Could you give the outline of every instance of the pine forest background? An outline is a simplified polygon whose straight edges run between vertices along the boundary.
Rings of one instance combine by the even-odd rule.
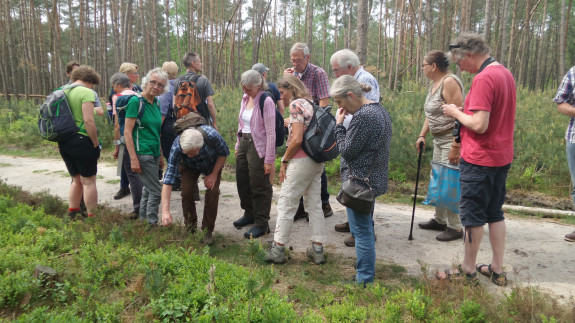
[[[309,43],[312,53],[312,63],[324,67],[332,77],[328,59],[335,50],[349,48],[357,52],[365,68],[377,77],[382,88],[397,90],[409,82],[425,82],[420,67],[423,55],[431,49],[447,50],[450,42],[462,31],[473,31],[483,34],[492,48],[492,55],[511,70],[519,86],[533,91],[555,88],[568,68],[575,63],[575,37],[573,0],[364,0],[91,0],[0,0],[0,93],[44,94],[66,82],[65,65],[70,59],[93,66],[102,76],[102,84],[96,89],[103,94],[108,87],[108,80],[122,62],[128,61],[139,65],[141,74],[171,59],[181,65],[181,57],[187,52],[198,52],[202,57],[205,75],[217,86],[236,87],[241,73],[259,61],[270,67],[270,79],[277,79],[283,69],[289,66],[289,49],[296,40]]]

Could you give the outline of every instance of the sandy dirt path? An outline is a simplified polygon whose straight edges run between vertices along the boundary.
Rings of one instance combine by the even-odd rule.
[[[565,234],[575,230],[575,226],[562,224],[554,220],[534,218],[530,219],[507,216],[507,241],[505,258],[506,270],[513,284],[538,286],[564,300],[572,299],[575,294],[575,244],[563,240]],[[408,240],[412,210],[412,205],[397,205],[377,203],[374,216],[377,238],[376,246],[378,259],[404,266],[410,275],[421,275],[421,264],[427,265],[428,270],[444,269],[455,263],[459,263],[463,258],[463,241],[439,242],[434,239],[438,232],[417,229],[417,222],[425,221],[433,216],[433,209],[418,204],[415,214],[415,222],[412,241]],[[56,159],[40,159],[16,157],[0,155],[0,177],[11,185],[17,185],[30,192],[48,191],[66,201],[70,182],[63,161]],[[243,241],[243,230],[237,230],[231,223],[242,215],[235,182],[222,182],[218,216],[215,233],[237,242]],[[131,212],[131,197],[117,201],[112,198],[119,186],[115,165],[100,163],[97,182],[100,204],[116,207],[126,212]],[[345,209],[331,196],[331,204],[334,210],[334,216],[326,219],[327,242],[325,249],[329,256],[355,257],[355,248],[344,247],[343,240],[348,234],[333,231],[334,225],[346,221]],[[292,228],[291,242],[294,252],[304,254],[310,242],[310,233],[308,224],[304,219],[296,222]],[[490,263],[491,249],[486,231],[477,262]],[[180,192],[173,192],[171,203],[171,209],[176,222],[181,220]],[[271,213],[270,229],[274,230],[277,213],[276,205],[278,197],[279,187],[274,187],[274,198]],[[481,283],[496,292],[510,292],[510,287],[504,288],[495,286],[482,277]],[[203,195],[198,205],[199,215],[203,209]],[[273,233],[263,239],[272,241]],[[201,183],[200,190],[205,190]]]

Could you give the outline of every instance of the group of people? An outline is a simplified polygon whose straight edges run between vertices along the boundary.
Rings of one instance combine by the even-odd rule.
[[[389,159],[392,128],[390,116],[380,103],[380,90],[376,79],[362,67],[356,54],[346,49],[333,53],[330,62],[336,78],[331,85],[325,70],[310,63],[310,51],[305,43],[295,43],[290,50],[291,67],[273,84],[266,81],[268,68],[260,62],[241,75],[240,85],[243,91],[235,146],[237,190],[243,214],[232,224],[239,229],[250,226],[244,233],[245,238],[257,238],[271,232],[269,225],[276,157],[276,110],[286,110],[285,126],[288,130],[287,147],[281,159],[279,174],[281,185],[273,243],[266,253],[266,262],[285,263],[285,251],[294,219],[308,218],[311,230],[311,244],[306,253],[317,265],[325,263],[323,245],[326,237],[325,218],[334,214],[329,202],[324,164],[313,161],[302,148],[305,132],[314,114],[314,109],[327,107],[331,98],[337,107],[335,136],[341,159],[341,180],[365,178],[375,197],[387,192]],[[461,267],[435,273],[439,280],[451,280],[457,276],[473,280],[477,272],[490,277],[498,286],[506,283],[503,263],[505,228],[502,206],[505,196],[506,176],[513,158],[513,134],[515,118],[515,84],[511,73],[491,57],[485,40],[476,34],[461,34],[447,52],[433,51],[426,54],[421,65],[424,74],[431,82],[424,108],[426,118],[416,142],[417,149],[423,149],[428,132],[433,136],[433,161],[459,164],[461,175],[461,197],[459,214],[438,207],[432,220],[419,224],[419,228],[443,231],[436,239],[443,242],[464,238],[465,254]],[[152,70],[143,78],[141,91],[135,88],[138,73],[136,65],[129,63],[111,78],[112,91],[110,99],[113,115],[118,114],[116,103],[119,96],[132,95],[125,108],[125,125],[122,133],[116,116],[115,157],[119,158],[134,200],[134,216],[153,224],[170,225],[173,221],[170,209],[170,198],[176,184],[180,185],[184,223],[190,232],[196,232],[198,223],[195,203],[198,192],[197,180],[203,174],[206,189],[204,212],[200,230],[205,231],[205,239],[211,242],[217,215],[221,172],[229,152],[228,146],[218,131],[212,87],[208,79],[200,74],[202,64],[198,54],[188,53],[182,60],[188,72],[177,78],[177,65],[172,61]],[[72,81],[83,86],[70,89],[70,103],[80,130],[76,139],[60,144],[60,151],[73,179],[70,191],[70,215],[77,216],[82,193],[90,216],[94,214],[97,200],[95,178],[99,153],[97,134],[93,120],[95,95],[91,88],[100,82],[99,75],[87,66],[81,65],[71,73]],[[375,234],[372,208],[368,215],[347,207],[347,222],[335,226],[336,231],[351,233],[344,244],[356,247],[356,281],[363,284],[373,282],[375,275]],[[181,84],[191,81],[196,85],[201,99],[196,111],[206,120],[202,125],[185,129],[179,136],[164,129],[176,109],[176,95]],[[490,265],[475,264],[486,222],[493,251],[493,259]],[[462,70],[476,75],[466,96],[460,79],[448,71],[451,60]],[[161,184],[157,172],[163,168],[162,152],[168,162]],[[119,195],[127,195],[127,185],[121,184]],[[460,134],[452,134],[457,123]]]

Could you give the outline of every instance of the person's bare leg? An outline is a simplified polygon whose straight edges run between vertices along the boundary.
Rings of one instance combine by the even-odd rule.
[[[476,271],[475,266],[476,260],[479,250],[480,245],[484,232],[484,226],[475,226],[473,227],[469,226],[464,228],[466,231],[464,245],[464,258],[461,267],[465,273],[472,274]],[[438,280],[443,280],[447,279],[447,274],[442,271],[437,271],[435,275]],[[449,271],[452,275],[458,273],[459,269],[454,269]]]
[[[479,249],[484,232],[484,226],[475,226],[473,227],[465,227],[466,233],[464,237],[465,239],[464,245],[465,247],[464,258],[463,262],[461,266],[465,273],[474,273],[476,269],[475,268],[476,261]]]
[[[92,215],[95,214],[96,209],[97,205],[98,197],[96,185],[96,175],[89,177],[80,177],[83,188],[84,199],[86,206],[88,214]]]
[[[489,224],[489,236],[493,254],[491,265],[492,271],[498,274],[503,273],[503,261],[505,248],[506,228],[506,224],[504,220],[496,222]]]
[[[83,186],[80,178],[80,174],[72,177],[72,180],[69,192],[69,203],[68,207],[71,209],[79,209],[80,207],[80,202],[82,198],[83,190]]]

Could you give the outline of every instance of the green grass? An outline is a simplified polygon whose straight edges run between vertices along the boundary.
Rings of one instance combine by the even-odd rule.
[[[151,229],[142,223],[126,220],[126,216],[101,207],[98,218],[72,222],[65,217],[66,209],[62,202],[46,193],[30,194],[0,182],[0,303],[0,321],[35,322],[42,321],[55,322],[132,321],[257,322],[448,322],[553,321],[573,321],[571,306],[561,303],[534,287],[513,286],[509,295],[492,295],[482,286],[472,288],[458,282],[451,284],[439,283],[422,268],[424,275],[420,278],[407,276],[403,267],[378,261],[376,265],[376,283],[365,288],[347,283],[354,271],[351,258],[327,253],[327,265],[315,266],[301,256],[291,254],[288,265],[269,265],[263,262],[263,247],[258,240],[236,243],[216,234],[214,245],[208,246],[201,244],[202,233],[190,237],[182,227]],[[48,281],[33,277],[32,272],[37,263],[57,270],[58,280]]]

